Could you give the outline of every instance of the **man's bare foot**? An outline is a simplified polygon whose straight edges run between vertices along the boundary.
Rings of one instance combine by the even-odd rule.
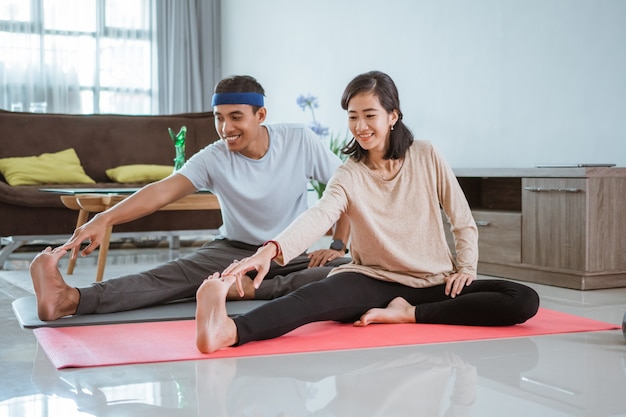
[[[247,276],[243,276],[241,280],[242,285],[244,292],[243,297],[239,295],[237,287],[235,284],[231,285],[227,294],[226,300],[232,301],[245,300],[250,300],[254,299],[255,295],[255,289],[253,284],[253,280]]]
[[[235,277],[231,275],[220,277],[220,274],[216,272],[202,283],[197,292],[196,298],[197,302],[196,315],[196,345],[199,351],[203,353],[211,353],[225,347],[231,346],[237,342],[237,332],[235,323],[228,315],[226,309],[226,296],[230,287],[234,284]]]
[[[56,248],[47,247],[34,258],[29,267],[30,273],[32,279],[37,301],[38,316],[41,320],[48,321],[55,320],[65,316],[75,314],[80,296],[78,290],[67,285],[64,280],[57,266],[59,261],[68,251]]]
[[[410,304],[403,298],[397,297],[388,304],[386,308],[373,308],[369,310],[358,320],[354,323],[354,326],[363,327],[373,323],[415,323],[415,307]]]

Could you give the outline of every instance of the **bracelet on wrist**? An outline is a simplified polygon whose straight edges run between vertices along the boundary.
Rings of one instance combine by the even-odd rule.
[[[264,247],[271,243],[275,245],[276,249],[276,254],[270,259],[272,260],[276,259],[281,251],[280,248],[280,246],[278,242],[274,240],[268,240],[270,241],[266,241],[262,246]]]

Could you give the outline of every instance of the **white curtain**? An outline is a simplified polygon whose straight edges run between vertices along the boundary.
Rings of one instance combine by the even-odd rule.
[[[37,112],[58,112],[77,113],[81,111],[81,101],[77,68],[71,64],[72,60],[67,60],[67,50],[55,54],[58,43],[50,42],[46,50],[42,50],[41,31],[34,33],[30,29],[38,26],[21,24],[18,22],[5,22],[4,31],[0,32],[0,44],[4,53],[0,54],[0,108],[14,111]],[[59,32],[57,38],[63,37],[63,33]]]
[[[15,111],[36,112],[43,113],[47,112],[54,113],[81,113],[81,104],[78,79],[77,73],[72,69],[64,71],[54,66],[29,63],[19,66],[11,66],[0,62],[0,82],[3,86],[0,90],[0,108]]]
[[[3,70],[0,86],[4,94],[0,101],[2,108],[13,110],[65,113],[151,113],[153,109],[151,85],[152,67],[153,0],[3,0],[0,4],[0,59]]]
[[[59,113],[167,114],[211,110],[210,99],[213,86],[220,78],[219,0],[1,0],[0,5],[0,108],[8,110]]]
[[[211,110],[211,99],[213,88],[221,77],[220,64],[220,0],[158,0],[157,5],[157,31],[158,67],[158,90],[159,114],[207,111]]]

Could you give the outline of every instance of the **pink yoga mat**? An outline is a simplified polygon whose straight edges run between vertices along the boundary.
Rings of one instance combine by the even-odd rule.
[[[84,367],[219,358],[284,354],[420,344],[534,336],[549,334],[619,329],[616,325],[541,308],[537,315],[524,324],[506,327],[483,327],[425,324],[374,324],[363,328],[331,322],[314,323],[304,326],[276,339],[253,342],[237,347],[226,348],[211,354],[202,354],[195,347],[195,320],[120,324],[56,328],[36,328],[33,332],[54,366],[58,368]]]

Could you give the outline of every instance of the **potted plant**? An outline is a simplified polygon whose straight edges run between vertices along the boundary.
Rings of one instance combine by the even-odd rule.
[[[308,109],[311,113],[312,121],[308,126],[322,139],[329,135],[329,131],[328,127],[322,125],[316,118],[315,113],[315,109],[319,107],[318,98],[308,93],[308,95],[298,95],[297,102],[298,106],[304,111]],[[330,150],[335,154],[344,162],[347,158],[349,156],[341,152],[350,139],[349,131],[347,131],[345,135],[341,136],[340,134],[332,133],[330,135],[330,143],[329,141]],[[320,199],[327,185],[311,179],[311,185],[317,194]]]

